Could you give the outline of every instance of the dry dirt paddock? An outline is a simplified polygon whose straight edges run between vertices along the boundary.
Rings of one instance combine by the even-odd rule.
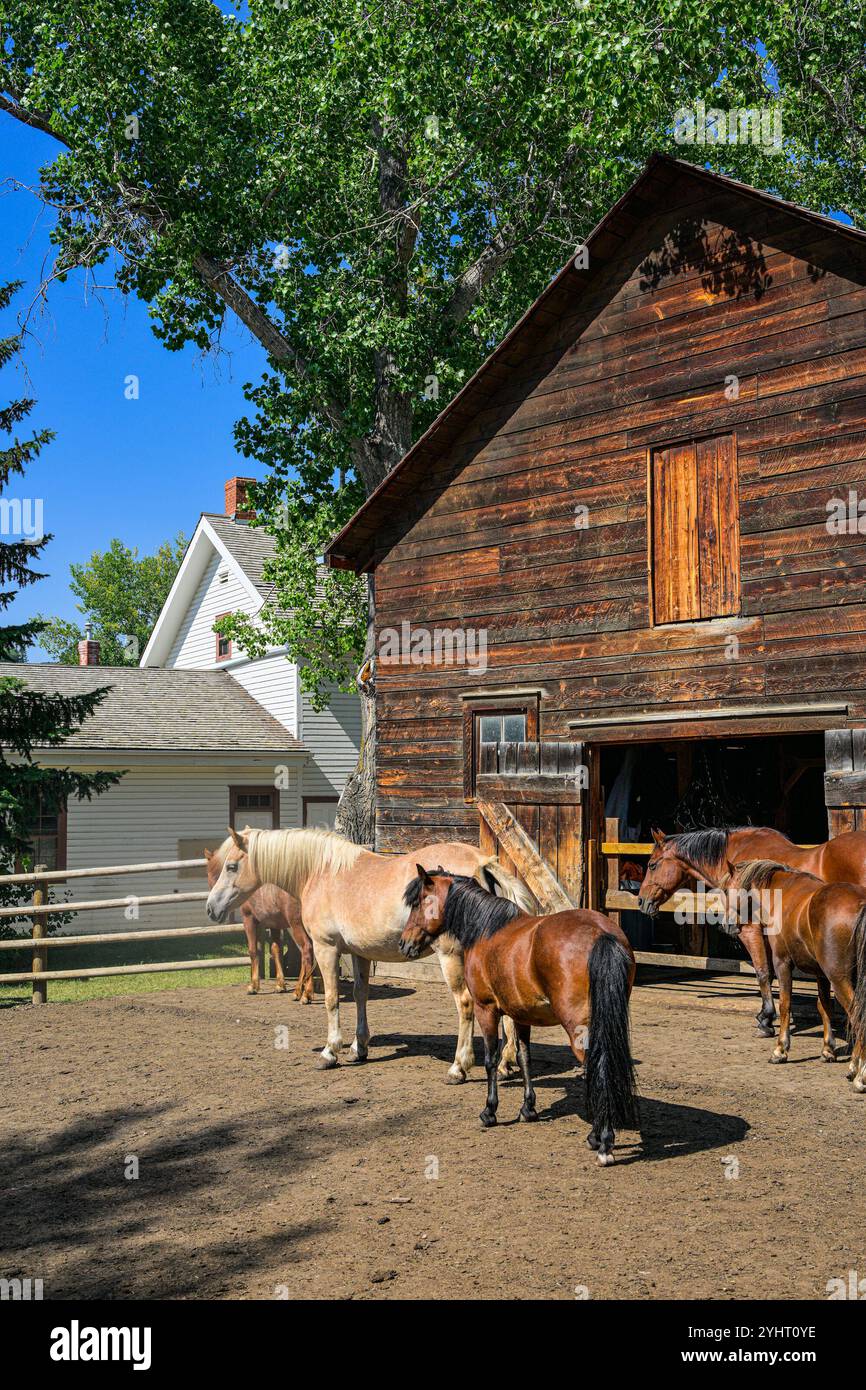
[[[42,1277],[45,1298],[326,1298],[573,1298],[581,1285],[595,1298],[825,1298],[827,1281],[855,1269],[866,1275],[865,1099],[853,1096],[841,1065],[822,1064],[813,1002],[804,990],[789,1064],[769,1066],[770,1043],[754,1035],[752,988],[734,977],[675,979],[661,973],[638,986],[633,1002],[634,1046],[642,1095],[643,1135],[623,1134],[615,1167],[602,1170],[587,1147],[583,1092],[559,1030],[539,1033],[534,1051],[541,1123],[518,1125],[519,1084],[502,1087],[499,1128],[482,1132],[483,1072],[461,1088],[443,1085],[455,1029],[450,995],[438,984],[376,981],[371,998],[372,1051],[369,1065],[321,1074],[313,1064],[324,1037],[324,1011],[269,991],[251,999],[237,986],[0,1011],[4,1067],[0,1098],[0,1276]],[[288,1050],[275,1048],[275,1025],[288,1024]],[[352,1003],[345,1005],[344,1034],[351,1040]],[[131,1155],[138,1159],[138,1178],[125,1177]]]

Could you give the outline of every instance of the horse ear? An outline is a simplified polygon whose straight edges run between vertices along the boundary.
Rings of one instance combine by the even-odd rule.
[[[247,844],[243,835],[239,834],[237,830],[233,827],[228,827],[229,833],[235,845],[241,852],[246,853],[247,849]]]
[[[433,879],[424,867],[416,862],[417,875],[425,888],[431,888],[433,885]]]
[[[206,848],[204,850],[204,856],[206,860],[210,860],[213,852],[210,849]]]
[[[654,843],[658,846],[660,846],[664,843],[665,835],[662,831],[656,828],[652,828],[651,832]]]

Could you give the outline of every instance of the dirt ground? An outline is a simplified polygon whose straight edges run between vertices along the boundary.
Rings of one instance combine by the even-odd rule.
[[[789,1064],[768,1066],[771,1044],[755,1035],[753,986],[736,977],[674,979],[662,973],[639,984],[633,1000],[634,1048],[642,1097],[642,1136],[622,1134],[614,1167],[602,1170],[587,1147],[583,1089],[559,1030],[538,1033],[533,1051],[541,1123],[518,1125],[519,1082],[502,1087],[499,1128],[482,1132],[483,1071],[459,1088],[442,1084],[455,1042],[451,997],[436,983],[376,982],[369,1007],[373,1038],[369,1065],[323,1073],[315,1069],[315,1051],[324,1043],[324,1010],[269,992],[250,999],[237,986],[0,1011],[3,1064],[0,1113],[0,1276],[43,1278],[45,1298],[547,1298],[730,1299],[826,1298],[827,1281],[855,1269],[866,1276],[866,1207],[863,1192],[866,1098],[855,1098],[840,1066],[822,1065],[814,1004],[804,991]],[[288,1025],[288,1049],[274,1046],[279,1024]],[[351,1040],[354,1009],[344,1005],[344,1035]],[[125,1177],[131,1156],[138,1159],[138,1178]]]

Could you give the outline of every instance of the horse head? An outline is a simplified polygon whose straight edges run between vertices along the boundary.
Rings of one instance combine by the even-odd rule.
[[[432,942],[442,931],[444,926],[446,900],[455,878],[440,867],[433,875],[416,863],[417,877],[408,884],[404,894],[404,901],[410,908],[409,916],[401,934],[399,948],[402,954],[410,959],[418,958],[429,948]]]
[[[677,856],[675,844],[659,830],[653,829],[654,850],[648,862],[638,898],[638,909],[650,917],[657,916],[661,906],[681,887],[688,883],[693,873],[689,866]]]
[[[231,827],[229,831],[230,841],[225,842],[225,852],[206,853],[210,891],[206,904],[207,917],[214,923],[224,923],[230,914],[251,896],[261,886],[251,866],[249,855],[249,838],[246,830],[241,834]]]

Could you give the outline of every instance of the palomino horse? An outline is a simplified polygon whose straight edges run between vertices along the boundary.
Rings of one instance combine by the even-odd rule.
[[[207,900],[207,917],[220,923],[265,883],[277,883],[298,900],[323,979],[328,1020],[328,1040],[318,1062],[321,1068],[333,1068],[343,1044],[339,1017],[338,974],[340,954],[352,953],[357,1014],[355,1037],[346,1060],[351,1064],[367,1061],[370,1034],[366,1014],[370,961],[400,961],[400,936],[407,914],[402,893],[416,873],[416,859],[431,867],[441,863],[497,889],[504,896],[530,909],[534,905],[528,891],[489,854],[460,842],[437,843],[406,855],[378,855],[350,842],[334,832],[322,829],[254,830],[231,831],[222,871]],[[473,1064],[473,1006],[465,985],[462,952],[452,941],[436,949],[443,974],[452,991],[459,1019],[456,1054],[447,1078],[452,1085],[464,1081]],[[510,1071],[517,1052],[512,1030],[501,1064]]]
[[[817,978],[820,1017],[823,1024],[822,1059],[828,1063],[837,1060],[831,1015],[831,987],[848,1015],[852,1053],[848,1073],[856,1091],[866,1093],[866,890],[847,883],[827,884],[815,876],[772,861],[753,861],[730,866],[721,885],[728,890],[732,906],[742,910],[743,895],[750,896],[749,911],[756,911],[765,929],[780,987],[780,1023],[778,1040],[770,1061],[779,1063],[787,1061],[790,1044],[792,974],[795,967]]]
[[[269,931],[278,992],[288,992],[282,962],[282,932],[289,931],[298,948],[301,959],[301,966],[294,991],[294,998],[305,1004],[311,1004],[314,992],[314,960],[312,943],[303,925],[299,902],[283,890],[273,885],[265,885],[240,907],[250,958],[251,979],[247,993],[259,994],[260,980],[258,945],[259,929]],[[216,851],[205,850],[209,888],[213,888],[221,872],[228,840]]]
[[[799,848],[780,832],[771,828],[747,826],[729,829],[714,828],[665,836],[660,830],[651,831],[655,844],[639,894],[638,906],[646,915],[654,916],[677,889],[703,882],[717,887],[727,871],[728,861],[772,860],[815,875],[826,882],[848,882],[866,886],[866,832],[852,830],[811,848]],[[774,1037],[773,1021],[777,1017],[772,993],[772,963],[760,924],[744,924],[740,926],[739,936],[754,966],[762,999],[762,1007],[757,1016],[758,1031],[763,1036]]]
[[[630,944],[620,928],[599,912],[571,909],[542,917],[524,914],[516,904],[493,897],[474,880],[438,870],[431,874],[419,863],[416,878],[406,887],[405,900],[411,911],[402,933],[401,950],[412,958],[443,939],[457,943],[464,953],[466,981],[474,1002],[475,1015],[483,1034],[488,1085],[487,1103],[479,1118],[485,1128],[495,1125],[498,1102],[499,1020],[504,1016],[514,1019],[525,1094],[519,1117],[526,1122],[538,1119],[531,1079],[530,1028],[562,1025],[580,1068],[586,1063],[586,1095],[593,1126],[587,1140],[603,1167],[613,1163],[614,1125],[636,1126],[636,1088],[630,1047],[628,1004],[635,973],[635,960]]]

